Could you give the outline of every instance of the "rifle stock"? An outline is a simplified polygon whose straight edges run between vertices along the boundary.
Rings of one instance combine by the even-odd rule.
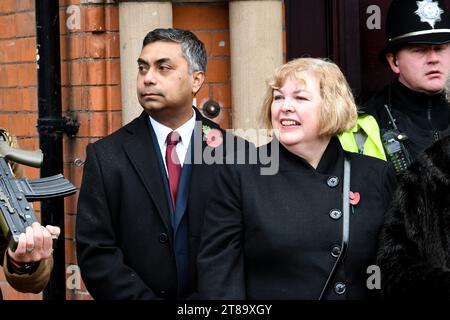
[[[9,146],[8,142],[0,140],[0,156],[12,161],[29,166],[39,168],[43,161],[43,155],[41,149],[35,150],[26,150],[14,148]]]

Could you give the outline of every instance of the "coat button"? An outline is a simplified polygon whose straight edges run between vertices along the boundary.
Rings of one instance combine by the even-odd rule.
[[[330,217],[334,220],[339,220],[342,216],[342,212],[338,209],[331,209],[329,213]]]
[[[338,186],[339,182],[339,178],[336,176],[332,176],[327,179],[327,184],[330,188],[334,188]]]
[[[340,255],[341,251],[341,250],[340,246],[336,245],[331,249],[331,255],[335,258],[336,258]]]
[[[161,233],[159,236],[159,242],[163,244],[167,242],[168,240],[168,235],[165,233]]]
[[[346,285],[343,283],[339,282],[335,284],[334,290],[336,294],[341,295],[345,293],[346,289]]]

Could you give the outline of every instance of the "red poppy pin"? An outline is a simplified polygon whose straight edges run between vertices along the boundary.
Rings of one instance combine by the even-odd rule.
[[[203,133],[206,139],[206,141],[207,145],[213,148],[215,148],[221,145],[223,141],[223,139],[221,131],[217,129],[212,129],[208,126],[203,124],[202,129]]]
[[[360,195],[359,192],[354,192],[350,191],[349,193],[349,197],[350,201],[349,201],[351,205],[355,206],[359,203],[360,199]]]

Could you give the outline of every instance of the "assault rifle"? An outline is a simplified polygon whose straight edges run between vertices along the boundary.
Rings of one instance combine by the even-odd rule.
[[[0,223],[1,231],[8,241],[9,246],[12,250],[16,249],[18,243],[19,235],[25,232],[26,227],[31,226],[33,222],[38,221],[32,206],[28,201],[37,201],[59,197],[64,197],[72,194],[76,192],[76,187],[61,174],[33,180],[27,179],[16,179],[7,160],[33,167],[40,167],[43,160],[43,155],[41,150],[30,151],[10,147],[6,141],[0,141]]]

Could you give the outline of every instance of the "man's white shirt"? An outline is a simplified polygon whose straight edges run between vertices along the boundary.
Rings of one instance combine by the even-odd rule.
[[[176,146],[176,151],[182,167],[183,166],[193,131],[195,127],[195,123],[196,115],[193,109],[192,110],[193,114],[191,118],[180,127],[174,130],[158,122],[150,116],[149,116],[151,124],[156,135],[158,143],[166,171],[167,175],[167,167],[165,157],[167,146],[166,140],[169,133],[173,131],[177,131],[181,138],[180,142]]]

